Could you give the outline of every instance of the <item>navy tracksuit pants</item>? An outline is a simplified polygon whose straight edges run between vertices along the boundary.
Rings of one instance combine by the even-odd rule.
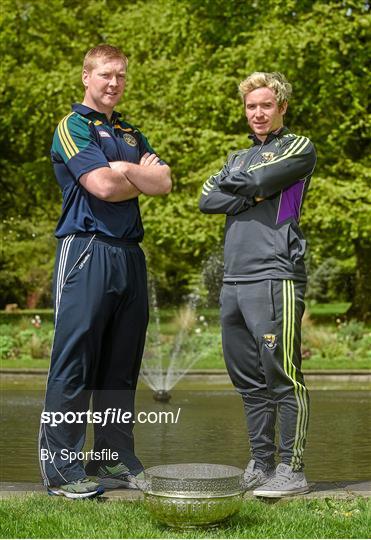
[[[309,399],[301,369],[301,321],[304,310],[305,284],[288,280],[266,280],[255,282],[224,283],[220,297],[223,349],[227,369],[234,385],[242,397],[246,414],[252,455],[258,468],[265,470],[274,466],[276,416],[278,411],[279,431],[279,451],[282,461],[296,470],[303,469],[303,455],[309,419]]]
[[[60,239],[58,244],[54,278],[55,330],[44,408],[44,412],[83,412],[88,410],[91,396],[93,411],[102,413],[109,408],[134,413],[135,392],[140,368],[148,319],[148,305],[145,256],[139,245],[117,239],[86,234],[77,234]],[[56,486],[86,477],[86,473],[94,475],[103,462],[99,460],[89,461],[85,471],[83,461],[75,458],[70,464],[61,451],[80,452],[85,442],[86,422],[85,416],[82,422],[63,422],[53,427],[47,423],[41,423],[39,442],[40,457],[49,453],[50,459],[40,459],[40,466],[45,485]],[[94,451],[110,450],[119,454],[118,462],[124,462],[134,474],[144,468],[134,452],[133,423],[108,422],[104,427],[102,423],[94,423]]]

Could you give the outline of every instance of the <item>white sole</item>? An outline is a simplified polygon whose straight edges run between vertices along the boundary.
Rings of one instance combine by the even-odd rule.
[[[279,498],[289,496],[300,494],[304,494],[309,492],[311,488],[307,487],[298,488],[287,491],[270,490],[258,489],[254,491],[253,490],[253,495],[257,497],[275,498]]]
[[[49,488],[48,490],[48,494],[50,495],[63,496],[70,499],[76,499],[93,498],[97,496],[104,494],[104,490],[84,493],[70,493],[63,490],[53,488]]]

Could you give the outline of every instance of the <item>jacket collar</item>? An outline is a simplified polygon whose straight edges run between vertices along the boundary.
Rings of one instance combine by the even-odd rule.
[[[270,132],[264,142],[264,144],[255,134],[255,133],[250,134],[248,137],[253,141],[254,145],[264,145],[268,144],[273,140],[278,137],[284,134],[289,132],[288,128],[284,126],[277,130]]]
[[[83,116],[90,117],[101,120],[104,124],[109,122],[105,114],[97,111],[85,105],[78,103],[74,103],[72,106],[72,110]],[[116,122],[121,115],[119,112],[113,111],[110,122],[112,124]]]

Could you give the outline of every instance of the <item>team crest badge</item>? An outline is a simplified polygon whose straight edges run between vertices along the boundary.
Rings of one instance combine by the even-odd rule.
[[[137,142],[134,136],[128,133],[125,133],[123,136],[124,139],[126,143],[133,147],[137,145]]]
[[[276,348],[277,344],[277,336],[274,334],[264,334],[263,337],[264,343],[267,349],[268,348],[269,350],[273,350]]]
[[[264,152],[261,154],[264,160],[265,161],[267,162],[272,160],[275,156],[275,153],[273,152]]]

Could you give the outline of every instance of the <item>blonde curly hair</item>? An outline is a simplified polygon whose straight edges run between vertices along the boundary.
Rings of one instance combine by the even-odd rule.
[[[244,102],[247,94],[256,89],[264,87],[270,88],[276,94],[277,103],[280,108],[288,101],[292,93],[292,87],[284,75],[278,72],[254,72],[239,84],[239,91],[243,102]]]

